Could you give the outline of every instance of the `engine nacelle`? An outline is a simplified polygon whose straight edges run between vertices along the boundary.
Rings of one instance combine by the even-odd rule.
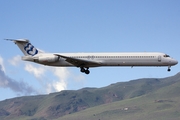
[[[43,63],[50,63],[58,61],[59,57],[57,56],[51,55],[53,56],[42,56],[38,58],[38,62]]]

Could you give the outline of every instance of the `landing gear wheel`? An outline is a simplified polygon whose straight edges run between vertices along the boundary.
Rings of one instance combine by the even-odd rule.
[[[85,70],[82,66],[80,69],[81,72],[85,72]]]
[[[87,69],[89,69],[87,66],[86,70],[84,67],[81,67],[80,70],[82,73],[89,74],[91,72]]]
[[[168,70],[166,71],[170,72],[171,71],[170,67],[172,66],[168,66]]]
[[[85,73],[88,74],[91,72],[89,70],[85,70]]]

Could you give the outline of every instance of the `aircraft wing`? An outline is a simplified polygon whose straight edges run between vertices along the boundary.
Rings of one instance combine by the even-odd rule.
[[[65,61],[66,61],[72,64],[77,67],[93,67],[100,66],[100,63],[98,62],[92,61],[90,60],[86,60],[75,58],[70,57],[58,54],[53,54],[59,57],[61,57],[65,59]]]

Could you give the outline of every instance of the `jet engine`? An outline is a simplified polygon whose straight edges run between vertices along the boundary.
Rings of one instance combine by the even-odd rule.
[[[59,60],[59,57],[57,56],[51,55],[53,56],[41,56],[36,60],[41,63],[47,62],[45,63],[50,63],[55,62]]]

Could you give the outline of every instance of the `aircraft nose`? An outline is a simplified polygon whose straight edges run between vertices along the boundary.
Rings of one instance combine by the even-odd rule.
[[[178,61],[174,59],[173,61],[172,59],[172,64],[174,65],[178,64]]]

